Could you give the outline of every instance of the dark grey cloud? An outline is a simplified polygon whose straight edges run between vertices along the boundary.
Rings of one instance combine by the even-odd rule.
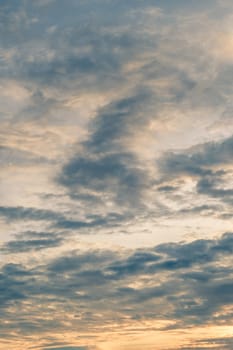
[[[109,196],[123,204],[134,201],[140,202],[140,195],[142,187],[146,187],[146,184],[143,170],[136,165],[132,164],[135,162],[131,154],[110,154],[94,158],[83,158],[71,159],[69,163],[65,166],[64,166],[62,174],[59,179],[60,183],[72,191],[79,190],[79,188],[89,190],[94,190]]]
[[[31,251],[37,251],[60,246],[73,235],[82,234],[86,235],[91,233],[97,234],[100,229],[107,228],[113,229],[115,227],[119,227],[122,222],[126,222],[132,218],[131,214],[126,212],[122,214],[119,214],[115,212],[110,212],[106,214],[86,214],[86,218],[81,220],[77,219],[77,210],[73,211],[71,210],[64,215],[62,212],[44,209],[25,207],[6,207],[2,206],[0,209],[0,215],[8,224],[27,222],[31,224],[38,222],[49,232],[28,231],[22,233],[18,232],[13,239],[1,244],[0,251],[5,254],[10,254],[25,253]]]
[[[80,196],[84,193],[97,192],[101,197],[119,204],[123,207],[128,207],[136,209],[144,205],[143,200],[144,191],[150,187],[151,180],[145,170],[144,165],[132,151],[129,151],[126,145],[127,141],[134,133],[139,128],[143,128],[149,122],[151,118],[148,112],[151,108],[150,102],[153,98],[153,94],[147,89],[141,88],[132,95],[112,102],[100,109],[96,117],[90,124],[89,128],[90,130],[89,138],[82,145],[82,149],[76,154],[64,165],[61,173],[58,178],[58,183],[66,187],[73,197],[75,193]]]
[[[62,220],[58,220],[53,226],[52,224],[52,228],[55,229],[60,228],[58,229],[78,230],[88,228],[92,228],[96,227],[97,228],[110,227],[110,228],[118,226],[123,222],[124,222],[128,220],[133,216],[128,213],[120,214],[111,212],[106,215],[87,215],[86,217],[86,221],[81,221],[74,219],[63,218]],[[77,195],[76,199],[80,199],[81,195],[80,197]],[[87,200],[90,200],[89,196]],[[83,232],[87,233],[87,230]]]
[[[126,86],[128,81],[135,78],[122,69],[127,62],[131,62],[133,57],[137,58],[143,52],[152,52],[164,41],[163,31],[157,26],[156,36],[142,30],[140,22],[145,19],[143,15],[147,8],[151,10],[161,8],[167,12],[175,7],[179,14],[181,9],[187,11],[198,9],[208,8],[207,3],[195,2],[175,1],[174,5],[167,1],[134,1],[133,7],[130,1],[94,1],[78,2],[70,0],[65,4],[61,1],[47,2],[45,7],[33,2],[14,2],[1,6],[3,21],[3,28],[6,32],[3,36],[9,47],[17,47],[17,53],[5,66],[2,71],[3,75],[20,80],[31,91],[55,86],[64,94],[64,90],[75,91],[77,95],[82,91],[92,90],[105,91],[112,87],[119,89]],[[146,81],[143,77],[149,79],[157,73],[158,78],[177,75],[181,86],[168,92],[174,96],[170,100],[180,101],[187,91],[191,91],[197,82],[185,68],[178,67],[172,51],[167,54],[170,59],[166,62],[158,57],[156,62],[152,54],[151,62],[146,63],[152,68],[148,71],[138,69],[137,73],[143,74],[140,85],[146,85]],[[159,20],[160,25],[165,28],[168,23],[164,15]],[[176,19],[171,20],[170,15],[169,22],[176,27]],[[189,55],[193,63],[193,56]],[[178,37],[182,34],[178,32]],[[160,99],[164,98],[161,94]]]
[[[14,207],[1,206],[0,209],[0,215],[8,220],[13,221],[19,220],[46,221],[51,221],[62,219],[65,217],[63,215],[58,213],[51,210],[41,209],[37,208],[23,207],[22,206]]]
[[[233,289],[231,260],[233,249],[233,233],[227,233],[218,239],[198,240],[188,243],[168,243],[149,248],[119,252],[99,250],[84,252],[74,251],[51,260],[48,264],[41,264],[30,268],[19,264],[6,264],[1,269],[1,298],[4,317],[10,319],[24,333],[25,322],[37,315],[37,305],[38,301],[46,309],[47,305],[54,305],[60,312],[67,310],[72,318],[73,325],[90,329],[95,325],[100,328],[113,321],[121,324],[126,317],[141,319],[161,319],[174,320],[176,327],[187,327],[191,325],[216,324],[228,324],[233,317],[230,313],[226,316],[222,310],[225,306],[233,306],[232,287]],[[35,319],[33,331],[40,331],[46,326],[52,331],[55,326],[51,324],[38,323]],[[22,310],[23,306],[22,301],[29,302],[33,311],[29,316],[26,310]],[[56,315],[56,328],[65,331],[66,327]],[[23,311],[23,323],[19,313]],[[101,320],[95,314],[102,313]],[[14,308],[14,315],[10,312]],[[162,307],[165,303],[167,308]]]
[[[16,44],[18,40],[22,40],[22,37],[24,33],[26,24],[25,22],[26,18],[25,13],[21,6],[21,2],[15,1],[9,2],[11,3],[1,2],[0,7],[0,29],[2,34],[0,40],[0,45],[8,47],[13,44]]]
[[[86,253],[81,253],[78,255],[75,254],[75,252],[71,253],[70,256],[66,256],[58,258],[52,261],[48,266],[48,271],[55,272],[63,273],[67,271],[73,271],[82,270],[83,267],[88,266],[93,266],[98,265],[112,259],[115,255],[112,251],[112,253],[108,251],[99,251],[101,252],[95,251],[91,251]]]
[[[54,6],[46,8],[47,14],[43,8],[35,6],[29,2],[17,6],[6,6],[2,16],[5,22],[5,39],[9,46],[18,47],[17,53],[12,59],[14,70],[10,69],[10,63],[1,72],[9,77],[23,80],[25,85],[31,87],[35,84],[39,88],[59,86],[71,90],[75,87],[77,92],[89,90],[96,90],[98,84],[98,91],[111,87],[124,80],[121,70],[123,64],[131,59],[132,55],[137,53],[141,45],[138,37],[133,32],[126,29],[122,31],[121,25],[129,21],[128,11],[133,9],[131,5],[117,4],[113,2],[99,1],[95,3],[70,1],[65,5],[61,0]],[[38,42],[38,46],[32,44],[32,38]],[[43,48],[39,47],[42,39],[44,43]],[[17,31],[17,22],[20,27]],[[15,16],[17,20],[11,21]],[[14,65],[17,60],[18,66]],[[54,54],[49,55],[50,51]]]
[[[134,132],[134,128],[142,128],[144,124],[148,121],[147,107],[144,107],[144,103],[151,98],[150,94],[147,90],[143,90],[135,95],[112,102],[99,111],[98,115],[90,126],[90,135],[88,140],[83,143],[83,151],[74,155],[63,168],[61,174],[58,178],[58,182],[67,188],[73,196],[75,192],[82,194],[83,191],[96,191],[110,199],[126,206],[133,203],[139,206],[142,202],[143,192],[149,185],[150,181],[146,172],[144,171],[143,166],[132,152],[129,152],[124,144],[124,140],[129,134]]]
[[[178,188],[174,186],[168,186],[170,185],[166,186],[162,186],[158,187],[158,191],[162,192],[166,192],[164,193],[168,192],[172,192],[176,190]]]
[[[27,282],[30,277],[30,272],[22,266],[18,264],[9,263],[3,266],[1,270],[0,279],[1,301],[1,307],[6,307],[13,304],[17,304],[20,300],[24,300],[26,297],[25,291]]]
[[[228,167],[232,165],[233,143],[233,138],[232,136],[222,141],[211,142],[191,148],[184,152],[176,152],[178,153],[171,152],[164,155],[158,162],[161,171],[164,175],[166,181],[169,179],[178,179],[187,175],[192,177],[196,182],[196,193],[219,199],[225,203],[232,205],[233,188],[229,188],[229,180],[225,180],[231,176],[231,171]],[[165,192],[169,191],[171,186],[167,185],[166,186],[160,185],[159,190],[165,188]],[[192,211],[196,211],[194,207]]]
[[[205,177],[199,180],[197,184],[197,192],[202,194],[206,194],[213,197],[225,199],[232,198],[233,200],[233,190],[232,188],[228,189],[226,189],[219,187],[219,183],[223,188],[224,184],[220,176],[208,176],[210,177]]]
[[[60,246],[63,241],[62,235],[61,234],[57,234],[41,232],[37,232],[29,231],[30,232],[25,232],[21,234],[17,234],[14,240],[9,241],[3,244],[0,250],[4,253],[11,254],[24,253],[32,251],[38,251],[42,249],[46,249],[48,248]]]
[[[2,46],[6,53],[1,54],[0,77],[9,80],[15,81],[26,88],[30,94],[30,101],[18,111],[6,117],[13,123],[28,120],[38,121],[45,118],[48,122],[53,124],[59,112],[70,110],[64,105],[69,97],[68,92],[74,96],[79,96],[83,93],[94,91],[99,93],[117,89],[127,86],[129,77],[122,70],[124,65],[139,54],[144,45],[149,47],[148,40],[137,32],[130,30],[124,24],[135,23],[128,14],[137,7],[142,8],[141,1],[136,1],[133,8],[131,3],[109,1],[111,2],[101,1],[82,2],[69,1],[66,5],[62,1],[48,2],[45,7],[29,1],[19,2],[12,1],[12,4],[5,4],[0,7],[0,14],[2,18]],[[54,89],[58,90],[55,94]]]
[[[159,164],[162,171],[170,176],[178,176],[183,174],[187,174],[197,176],[212,175],[212,167],[219,166],[225,166],[232,163],[233,145],[233,137],[230,137],[222,141],[215,142],[211,142],[191,148],[185,152],[169,153],[165,154],[163,158],[162,157]]]
[[[107,152],[111,149],[122,149],[122,139],[139,128],[143,128],[151,118],[148,114],[148,105],[153,97],[151,93],[148,89],[141,89],[131,96],[120,99],[116,101],[113,101],[109,104],[101,109],[96,117],[90,127],[91,131],[91,135],[90,140],[87,141],[85,145],[87,149],[95,153]]]
[[[217,212],[222,213],[223,209],[224,208],[220,205],[212,205],[202,204],[204,205],[196,206],[192,206],[189,208],[182,209],[180,210],[180,214],[188,214],[192,215],[195,214],[199,214],[199,213],[204,215],[208,215],[213,212]]]
[[[2,74],[18,80],[31,91],[35,91],[35,94],[50,87],[59,89],[62,93],[59,97],[37,100],[32,95],[32,106],[27,108],[26,112],[31,114],[31,118],[35,118],[47,111],[46,106],[50,109],[61,107],[64,90],[74,92],[78,95],[84,91],[107,91],[112,88],[119,90],[127,86],[129,80],[134,79],[130,73],[126,73],[123,68],[126,63],[131,61],[133,57],[137,58],[143,52],[151,52],[161,41],[161,32],[154,36],[146,35],[137,24],[135,17],[141,13],[133,14],[137,10],[142,12],[148,7],[153,8],[160,7],[164,2],[155,3],[151,1],[135,1],[133,8],[131,3],[110,1],[79,2],[69,1],[68,5],[64,5],[62,1],[57,1],[55,7],[53,2],[47,5],[46,14],[44,8],[28,2],[16,7],[7,6],[10,18],[12,12],[24,14],[24,29],[20,31],[24,41],[18,39],[17,53],[3,70]],[[147,85],[146,81],[157,74],[157,79],[171,75],[177,75],[182,87],[174,89],[168,92],[173,96],[168,100],[180,101],[185,94],[195,86],[195,82],[184,69],[179,69],[176,64],[157,62],[153,58],[151,64],[153,72],[141,69],[136,73],[146,77],[139,85]],[[9,40],[13,47],[17,42],[16,38]],[[32,44],[32,39],[38,43],[37,47]],[[164,97],[160,95],[159,100],[163,101]],[[44,44],[41,48],[41,38]],[[21,113],[23,119],[25,111]]]

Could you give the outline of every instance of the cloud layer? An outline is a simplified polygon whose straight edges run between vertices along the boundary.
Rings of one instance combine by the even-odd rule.
[[[149,349],[231,349],[232,340],[230,328],[232,324],[232,248],[233,160],[232,85],[233,69],[232,2],[227,0],[189,1],[180,0],[168,1],[89,0],[85,1],[61,0],[13,1],[0,3],[0,188],[1,196],[0,215],[1,265],[0,284],[1,314],[0,349],[18,350],[31,348],[64,350]]]
[[[19,331],[22,337],[50,332],[52,334],[61,331],[69,332],[71,326],[79,329],[79,333],[95,334],[100,332],[104,329],[111,329],[113,322],[124,328],[127,335],[127,328],[134,324],[139,325],[146,331],[148,327],[161,329],[165,332],[171,329],[182,328],[205,325],[229,325],[232,319],[233,304],[232,293],[232,268],[233,234],[227,233],[217,240],[198,240],[188,243],[164,243],[151,248],[120,252],[99,250],[79,251],[71,251],[51,260],[45,264],[26,266],[22,264],[10,263],[3,265],[1,271],[1,279],[3,287],[1,291],[1,304],[3,319],[7,317],[8,323],[2,325],[2,339],[10,337],[5,331],[10,328],[15,331]],[[61,316],[66,312],[66,321]],[[30,317],[30,327],[28,321]]]

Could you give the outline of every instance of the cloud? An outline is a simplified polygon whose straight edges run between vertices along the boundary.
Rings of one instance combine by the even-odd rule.
[[[15,207],[7,207],[1,206],[0,209],[0,215],[8,220],[12,221],[19,220],[45,221],[56,220],[63,218],[64,218],[64,216],[51,210],[33,208],[19,207],[21,206]]]
[[[195,344],[191,345],[189,346],[191,347],[185,346],[180,348],[180,349],[185,350],[191,350],[193,349],[202,350],[206,349],[206,346],[208,346],[208,349],[214,350],[223,349],[230,349],[233,343],[233,339],[228,337],[224,337],[226,338],[210,338],[204,339],[197,341],[195,341]]]
[[[217,166],[225,166],[232,163],[233,142],[233,138],[232,136],[224,140],[216,142],[211,142],[201,145],[199,145],[182,153],[171,153],[164,156],[161,160],[161,167],[165,172],[169,172],[172,168],[175,175],[184,174],[198,175],[200,172],[200,175],[205,174],[211,173],[210,168]]]
[[[2,206],[0,209],[0,215],[7,223],[28,222],[30,223],[37,222],[44,225],[51,231],[47,233],[30,231],[22,234],[18,233],[16,240],[11,240],[2,245],[2,251],[6,253],[14,253],[32,250],[39,250],[47,248],[59,246],[63,241],[62,235],[60,231],[66,230],[78,232],[81,234],[88,234],[88,229],[93,228],[116,227],[120,225],[120,223],[130,219],[131,215],[126,213],[121,214],[110,212],[106,215],[98,214],[100,215],[86,215],[85,220],[78,220],[76,213],[70,212],[66,216],[59,212],[47,209],[43,209],[22,207],[6,207]]]
[[[232,207],[232,199],[233,191],[231,187],[230,179],[232,175],[232,164],[233,140],[232,136],[219,142],[210,142],[200,145],[198,145],[183,152],[170,152],[161,157],[158,163],[160,170],[164,177],[166,185],[161,185],[157,188],[160,192],[164,187],[166,193],[171,191],[172,185],[172,181],[179,181],[180,179],[190,177],[196,185],[194,190],[197,195],[204,195],[210,198],[215,198]],[[195,206],[191,209],[184,208],[182,211],[184,213],[191,210],[194,214]],[[217,205],[220,212],[222,211],[221,206]],[[205,208],[199,205],[195,208]],[[160,181],[163,183],[164,180]]]
[[[56,329],[64,331],[70,327],[65,325],[59,315],[68,307],[70,311],[67,315],[68,323],[82,330],[91,331],[96,325],[100,329],[113,321],[120,325],[136,319],[155,321],[161,319],[173,321],[173,327],[187,327],[196,325],[228,324],[232,318],[231,308],[233,304],[232,293],[232,274],[231,257],[233,250],[233,233],[227,233],[218,239],[198,240],[188,243],[168,243],[149,248],[120,252],[104,250],[91,250],[87,252],[73,251],[51,259],[49,263],[44,265],[27,267],[20,264],[5,264],[1,270],[1,277],[4,287],[1,293],[1,297],[4,317],[10,320],[24,334],[27,328],[19,319],[22,317],[28,319],[28,310],[21,310],[24,302],[29,303],[32,317],[32,325],[35,332],[44,327],[49,327],[50,333],[55,329],[53,323],[37,323],[38,314],[37,303],[40,302],[44,311],[40,310],[40,317],[45,317],[48,304],[57,310],[52,317],[56,320]],[[224,310],[230,308],[227,317]]]
[[[140,94],[135,95],[112,102],[101,110],[90,127],[91,130],[89,139],[84,142],[82,152],[74,155],[63,168],[61,174],[58,178],[58,182],[67,188],[72,194],[85,192],[89,193],[93,191],[99,194],[107,199],[115,201],[127,206],[127,202],[140,204],[143,200],[143,190],[147,188],[149,179],[138,159],[132,152],[129,152],[124,144],[124,138],[134,132],[134,128],[143,127],[143,124],[147,123],[147,114],[142,115],[144,102],[150,97],[147,91],[141,91]]]
[[[58,349],[90,349],[89,343],[105,341],[121,335],[129,337],[159,328],[166,335],[168,331],[213,326],[224,327],[232,322],[232,241],[231,224],[233,199],[232,178],[233,130],[232,115],[232,3],[226,0],[187,1],[183,0],[165,1],[140,0],[128,1],[111,0],[67,1],[59,0],[13,1],[0,4],[0,96],[0,126],[1,200],[0,215],[3,231],[0,252],[4,258],[0,267],[1,335],[9,348],[37,346]],[[224,341],[216,338],[214,347],[231,347],[231,339]],[[211,338],[186,346],[203,348],[211,344]],[[193,242],[177,241],[189,235]],[[228,232],[221,237],[216,238],[219,232]],[[152,245],[169,240],[174,242]],[[141,245],[141,249],[132,248]]]
[[[32,232],[31,231],[20,234],[17,235],[15,240],[12,240],[7,242],[3,244],[1,248],[1,252],[9,254],[13,254],[24,253],[32,251],[38,251],[42,249],[47,249],[52,247],[56,247],[60,246],[63,240],[61,236],[62,235],[49,233],[39,232]]]

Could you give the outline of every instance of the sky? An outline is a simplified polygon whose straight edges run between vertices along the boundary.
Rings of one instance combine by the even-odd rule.
[[[233,140],[233,4],[230,0],[0,0],[0,299],[0,350],[192,350],[230,350],[233,346]]]

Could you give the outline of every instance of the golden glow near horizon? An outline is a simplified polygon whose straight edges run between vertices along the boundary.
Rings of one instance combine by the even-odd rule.
[[[232,229],[233,181],[233,89],[233,5],[231,0],[155,1],[76,0],[20,0],[0,3],[0,313],[0,350],[142,350],[183,350],[200,349],[231,350],[233,346],[232,328],[233,324],[233,233]]]
[[[90,333],[80,332],[77,337],[77,331],[71,331],[61,335],[59,332],[54,332],[52,337],[50,333],[45,332],[43,336],[45,340],[43,341],[40,336],[28,336],[25,341],[12,337],[14,340],[14,344],[8,341],[5,341],[1,344],[0,349],[2,350],[6,348],[13,349],[23,349],[27,350],[32,348],[34,343],[38,349],[44,349],[52,339],[56,339],[57,346],[66,348],[66,344],[75,349],[81,347],[84,341],[90,348],[93,348],[93,342],[97,342],[99,345],[97,349],[109,350],[132,349],[136,350],[145,347],[148,349],[158,349],[165,350],[177,348],[187,348],[194,349],[198,348],[198,343],[200,343],[203,348],[209,349],[213,344],[216,348],[219,339],[231,340],[232,334],[232,326],[220,326],[194,327],[184,330],[167,330],[166,332],[153,329],[153,327],[141,328],[137,329],[137,326],[131,328],[119,329],[112,325],[110,330],[103,330]]]

